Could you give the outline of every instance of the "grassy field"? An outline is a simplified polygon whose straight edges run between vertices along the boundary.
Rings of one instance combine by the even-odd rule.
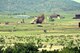
[[[72,19],[74,15],[72,14],[64,14],[64,17],[66,18],[57,19],[53,19],[56,21],[49,21],[51,20],[47,19],[47,16],[45,16],[46,18],[43,23],[43,24],[40,25],[43,27],[39,27],[41,26],[37,24],[30,24],[34,18],[24,18],[24,19],[25,23],[17,23],[20,22],[23,18],[15,18],[14,16],[10,16],[10,17],[7,15],[3,15],[5,16],[1,15],[0,18],[0,45],[5,45],[5,46],[7,45],[8,46],[15,43],[26,43],[33,42],[37,45],[40,45],[42,50],[42,48],[45,49],[47,48],[49,50],[48,48],[52,47],[50,46],[53,45],[51,50],[56,49],[56,48],[54,48],[58,46],[60,48],[57,48],[58,50],[59,49],[66,46],[80,46],[80,28],[78,26],[78,22],[79,24],[80,20],[78,20]],[[9,24],[4,24],[7,22],[9,22]],[[46,32],[43,31],[46,30]]]

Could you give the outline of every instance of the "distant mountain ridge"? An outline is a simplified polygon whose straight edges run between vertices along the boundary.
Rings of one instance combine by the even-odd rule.
[[[0,3],[0,12],[14,12],[12,13],[17,12],[53,12],[66,11],[71,11],[80,10],[80,3],[74,2],[76,1],[68,0],[1,0]]]

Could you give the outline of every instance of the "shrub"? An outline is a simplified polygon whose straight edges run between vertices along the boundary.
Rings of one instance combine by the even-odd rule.
[[[4,53],[3,52],[2,50],[3,46],[0,46],[0,53]]]
[[[38,51],[38,47],[31,43],[27,44],[18,43],[17,45],[16,43],[14,47],[7,47],[5,51],[3,52],[6,53],[37,53]]]
[[[80,47],[73,47],[75,48],[71,47],[66,47],[59,51],[59,50],[50,51],[44,50],[40,51],[42,52],[38,51],[38,47],[37,46],[36,47],[34,43],[30,43],[26,44],[19,43],[17,44],[14,45],[16,46],[10,47],[11,46],[7,47],[3,52],[2,50],[3,46],[1,47],[0,48],[0,53],[80,53]]]
[[[5,43],[5,39],[4,38],[0,38],[0,43]]]
[[[10,46],[6,48],[3,53],[13,53],[13,48],[11,48]]]
[[[8,23],[10,22],[5,22],[6,25],[10,24]]]

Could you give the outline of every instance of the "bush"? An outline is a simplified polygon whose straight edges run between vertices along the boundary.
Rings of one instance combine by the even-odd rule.
[[[57,50],[51,51],[43,50],[40,52],[38,51],[38,47],[37,46],[36,47],[34,43],[30,43],[26,44],[18,43],[19,44],[15,44],[15,46],[11,47],[10,46],[5,49],[4,51],[2,50],[3,46],[1,47],[0,48],[0,53],[76,53],[80,53],[80,47],[73,47],[75,48],[71,47],[66,47],[61,50],[62,51]]]
[[[4,53],[3,52],[2,50],[3,46],[0,46],[0,53]]]
[[[4,38],[0,38],[0,43],[5,43],[5,39]]]
[[[31,43],[27,44],[18,43],[17,45],[16,43],[14,47],[7,47],[5,51],[3,52],[6,53],[34,53],[38,52],[38,47]]]
[[[6,25],[10,24],[8,23],[10,22],[5,22]]]
[[[12,49],[9,45],[9,47],[7,47],[5,51],[2,53],[13,53],[13,47]]]

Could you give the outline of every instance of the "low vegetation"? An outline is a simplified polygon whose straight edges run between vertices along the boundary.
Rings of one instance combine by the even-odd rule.
[[[17,43],[19,44],[15,44],[14,46],[9,46],[6,48],[4,46],[0,46],[0,53],[80,53],[80,47],[69,47],[71,48],[67,47],[62,48],[64,49],[59,50],[49,51],[45,50],[39,51],[37,46],[33,43],[24,44],[20,43]],[[5,49],[3,49],[4,47]]]
[[[62,19],[54,19],[53,21],[46,18],[45,19],[43,23],[39,25],[37,24],[30,24],[30,21],[34,19],[32,18],[23,18],[25,19],[19,18],[7,18],[7,16],[5,16],[5,19],[0,17],[0,24],[1,22],[0,27],[0,52],[5,53],[79,53],[80,49],[80,28],[78,26],[79,20],[76,20],[72,19],[72,16],[66,15],[66,17]],[[75,49],[76,47],[76,51]]]

